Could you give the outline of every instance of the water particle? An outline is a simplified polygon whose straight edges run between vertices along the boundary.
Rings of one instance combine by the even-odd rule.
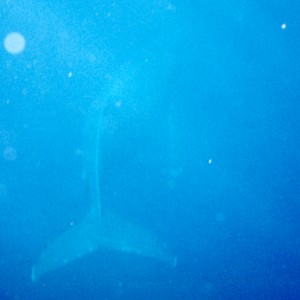
[[[25,43],[26,45],[25,39],[21,33],[17,32],[11,32],[5,37],[4,42],[4,46],[7,52],[8,52],[11,54],[15,55],[19,54],[23,52],[25,48]]]
[[[281,29],[284,29],[282,30],[286,29],[286,23],[282,23],[284,24],[281,24]]]

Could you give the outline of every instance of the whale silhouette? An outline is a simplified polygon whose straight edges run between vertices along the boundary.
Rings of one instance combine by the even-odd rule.
[[[102,209],[102,205],[100,189],[101,149],[101,141],[103,116],[108,103],[114,99],[118,99],[121,93],[126,92],[126,80],[119,79],[114,81],[110,88],[105,91],[104,101],[98,100],[93,101],[86,115],[85,148],[83,152],[85,168],[84,167],[85,176],[88,187],[91,206],[84,218],[78,223],[70,227],[58,237],[49,243],[45,249],[43,249],[36,263],[32,268],[31,275],[31,280],[36,283],[41,277],[50,272],[60,268],[71,262],[79,259],[88,254],[98,250],[117,251],[130,253],[140,256],[152,258],[171,266],[176,266],[177,262],[176,257],[169,252],[164,245],[154,233],[142,227],[123,219],[112,213]]]

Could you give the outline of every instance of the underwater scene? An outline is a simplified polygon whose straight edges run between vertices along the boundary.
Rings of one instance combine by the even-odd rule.
[[[55,299],[127,300],[141,299],[285,299],[300,299],[300,5],[298,1],[192,0],[84,0],[2,0],[0,6],[0,300]]]

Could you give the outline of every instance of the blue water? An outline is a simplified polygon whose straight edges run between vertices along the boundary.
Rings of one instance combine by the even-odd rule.
[[[77,1],[52,1],[14,0],[0,3],[0,231],[0,299],[300,299],[300,293],[300,155],[299,121],[300,75],[300,6],[298,1],[189,0]],[[84,150],[89,140],[89,112],[95,100],[106,105],[102,116],[100,185],[102,205],[155,233],[178,259],[177,267],[172,268],[143,257],[101,249],[48,274],[35,284],[30,281],[31,269],[48,243],[62,234],[71,223],[81,221],[91,205],[84,176]],[[7,43],[10,33],[17,33],[18,39],[11,49]]]

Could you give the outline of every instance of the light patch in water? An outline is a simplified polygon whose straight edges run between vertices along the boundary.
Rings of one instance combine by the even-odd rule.
[[[4,47],[7,52],[13,55],[16,55],[21,53],[24,51],[26,43],[25,39],[21,33],[17,32],[12,32],[8,34],[7,35],[4,40]]]

